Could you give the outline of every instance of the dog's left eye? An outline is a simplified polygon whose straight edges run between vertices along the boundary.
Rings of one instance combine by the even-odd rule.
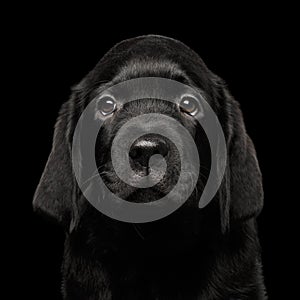
[[[98,104],[98,110],[105,116],[110,114],[114,112],[116,108],[116,102],[114,98],[110,96],[103,96],[103,97],[99,99]]]
[[[194,96],[190,95],[183,95],[180,101],[180,109],[184,112],[191,115],[196,115],[199,110],[201,109],[200,105],[198,101]]]

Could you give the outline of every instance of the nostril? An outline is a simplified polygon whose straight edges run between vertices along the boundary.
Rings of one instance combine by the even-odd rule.
[[[137,149],[134,147],[132,147],[129,153],[130,158],[135,159],[137,157],[138,153]]]
[[[160,154],[164,157],[166,157],[169,151],[169,148],[167,143],[166,142],[166,141],[161,140],[163,141],[159,141],[157,149],[157,153],[153,153],[156,154]]]

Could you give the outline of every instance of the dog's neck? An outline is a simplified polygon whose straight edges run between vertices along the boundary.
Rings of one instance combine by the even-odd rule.
[[[66,243],[64,266],[63,264],[64,280],[63,288],[65,295],[65,299],[102,299],[106,300],[119,299],[135,300],[140,299],[214,299],[264,299],[263,287],[259,285],[257,278],[261,268],[253,249],[247,249],[247,242],[242,247],[239,253],[227,252],[229,254],[218,252],[218,246],[197,245],[193,248],[185,251],[174,251],[168,255],[151,255],[151,253],[139,253],[134,250],[131,256],[128,252],[124,255],[117,252],[107,250],[99,254],[89,248],[77,252],[74,246],[75,241],[68,237]],[[83,249],[83,245],[79,245],[78,249]],[[246,297],[239,298],[241,294]],[[220,248],[224,249],[224,244]]]

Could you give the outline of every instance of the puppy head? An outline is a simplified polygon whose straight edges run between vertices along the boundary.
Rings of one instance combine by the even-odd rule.
[[[116,174],[111,162],[110,151],[114,138],[123,124],[130,119],[143,114],[156,113],[163,114],[176,120],[185,127],[194,139],[198,147],[201,164],[200,174],[195,190],[186,203],[186,207],[192,208],[194,214],[198,217],[202,214],[197,206],[196,201],[206,182],[211,162],[208,142],[204,132],[194,119],[193,114],[201,109],[201,104],[198,99],[187,98],[184,104],[183,94],[173,95],[179,100],[171,103],[154,98],[133,101],[120,105],[118,97],[112,93],[106,96],[100,92],[107,86],[135,78],[146,77],[162,77],[181,82],[199,89],[218,117],[223,129],[227,144],[227,163],[225,175],[217,196],[202,212],[208,211],[218,203],[220,208],[219,215],[223,231],[227,229],[230,223],[242,221],[257,215],[262,207],[262,191],[261,176],[252,142],[246,133],[241,112],[237,103],[230,95],[222,81],[209,71],[198,55],[181,43],[172,39],[156,36],[146,36],[125,41],[112,48],[97,65],[74,90],[70,100],[63,105],[56,126],[52,151],[34,197],[34,208],[51,216],[63,223],[72,227],[77,223],[82,211],[83,198],[75,180],[71,162],[72,139],[76,123],[85,107],[94,99],[98,98],[95,119],[100,116],[103,120],[103,125],[97,137],[95,156],[100,175],[109,189],[127,201],[138,202],[148,202],[157,200],[168,193],[176,183],[181,169],[181,163],[177,147],[168,139],[158,134],[145,133],[133,143],[129,153],[131,167],[134,172],[133,181],[138,181],[145,176],[154,181],[161,176],[159,171],[149,168],[149,158],[155,154],[163,156],[167,164],[166,172],[156,185],[150,188],[140,189],[124,183]],[[170,133],[180,141],[180,147],[186,147],[185,138],[172,129]],[[194,168],[192,164],[188,172],[193,180]],[[150,125],[158,127],[163,126],[163,122]],[[139,130],[143,131],[145,124],[140,124]]]
[[[163,100],[163,95],[157,96],[160,92],[158,86],[152,86],[155,91],[155,97],[144,97],[141,92],[145,91],[151,83],[147,80],[135,84],[133,79],[134,84],[125,85],[121,92],[112,88],[108,93],[106,86],[104,91],[100,88],[96,97],[96,119],[100,118],[103,124],[97,138],[96,149],[96,158],[98,169],[107,187],[119,197],[128,201],[144,203],[154,201],[163,197],[169,193],[177,182],[180,174],[186,178],[181,185],[182,190],[189,184],[189,181],[197,181],[196,161],[190,161],[187,166],[181,163],[180,152],[187,152],[188,156],[192,156],[189,146],[190,140],[179,130],[180,125],[186,129],[186,133],[196,139],[201,140],[202,144],[198,151],[203,155],[202,159],[206,164],[206,170],[208,169],[210,160],[208,145],[202,130],[198,125],[194,116],[202,113],[201,99],[180,89],[172,91],[172,101]],[[173,62],[164,63],[150,59],[146,61],[138,61],[134,59],[126,63],[126,66],[121,69],[116,77],[111,81],[115,84],[131,79],[150,77],[151,78],[162,76],[162,71],[158,68],[164,65],[164,72],[171,78],[176,76],[177,80],[184,78],[184,72]],[[127,151],[122,145],[133,136],[132,132],[136,133],[139,137],[133,140],[128,152],[130,166],[133,171],[130,176],[128,170],[120,170],[124,175],[121,179],[116,173],[112,161],[111,150],[117,135],[119,135],[121,130],[124,141],[118,144],[116,161],[120,163],[122,154]],[[150,162],[155,155],[160,155],[165,161],[166,169],[162,170],[155,163],[151,166]],[[136,184],[145,181],[152,187],[138,188]],[[169,123],[165,116],[177,122],[178,126]],[[127,102],[123,99],[127,100],[133,98],[138,100]],[[131,91],[135,88],[138,89],[138,97],[135,96],[137,90]],[[130,177],[125,181],[124,176]]]

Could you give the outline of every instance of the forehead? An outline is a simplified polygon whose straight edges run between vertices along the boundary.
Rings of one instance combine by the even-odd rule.
[[[115,83],[121,82],[126,80],[143,77],[158,77],[170,79],[186,84],[191,83],[187,75],[183,69],[176,63],[168,59],[141,58],[134,58],[125,63],[125,65],[121,66],[118,73],[112,80]]]
[[[110,81],[103,84],[97,89],[96,95],[111,94],[121,98],[135,97],[135,95],[140,95],[135,99],[150,98],[157,98],[161,99],[179,96],[185,94],[196,94],[200,93],[204,97],[204,92],[197,87],[190,79],[184,70],[176,63],[165,59],[143,58],[132,59],[120,66],[118,71],[114,77]]]

